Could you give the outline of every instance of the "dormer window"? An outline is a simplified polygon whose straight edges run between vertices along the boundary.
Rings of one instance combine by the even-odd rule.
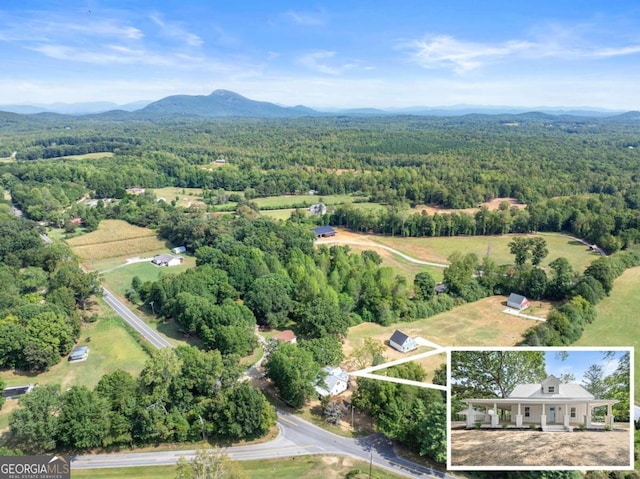
[[[548,392],[551,393],[555,393],[555,387],[553,386],[548,386]]]

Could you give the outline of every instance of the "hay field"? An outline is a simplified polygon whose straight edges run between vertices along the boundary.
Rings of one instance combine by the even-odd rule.
[[[155,231],[135,226],[121,220],[103,220],[96,231],[67,240],[73,251],[83,260],[99,260],[109,258],[125,256],[138,256],[144,253],[157,251],[166,249],[165,243],[157,238]]]
[[[47,160],[57,160],[61,159],[74,160],[97,159],[102,158],[109,158],[114,156],[114,153],[110,152],[96,152],[92,153],[83,154],[75,155],[68,155],[60,157],[51,158]]]

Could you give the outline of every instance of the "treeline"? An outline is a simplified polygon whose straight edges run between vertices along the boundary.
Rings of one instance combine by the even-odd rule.
[[[79,451],[96,448],[153,444],[164,442],[248,440],[263,436],[275,423],[275,410],[262,393],[245,382],[238,381],[242,371],[235,356],[223,356],[217,351],[205,352],[189,346],[181,346],[175,349],[168,348],[157,351],[147,362],[139,377],[135,378],[121,369],[101,377],[95,389],[75,385],[62,393],[58,385],[36,386],[33,391],[20,399],[20,408],[10,414],[9,421],[12,447],[27,453],[41,454],[53,451]]]
[[[580,196],[552,199],[531,204],[525,209],[511,207],[506,201],[495,212],[482,207],[473,215],[462,212],[429,214],[425,211],[409,213],[408,205],[374,209],[362,209],[350,204],[338,206],[331,214],[328,221],[333,225],[346,227],[355,231],[406,237],[431,237],[465,235],[497,235],[511,233],[550,232],[568,232],[599,246],[610,253],[623,249],[640,242],[640,211],[636,207],[638,191],[634,190],[626,199],[606,195]],[[634,204],[633,209],[627,204]]]
[[[43,371],[60,361],[61,357],[69,353],[78,337],[83,317],[81,313],[90,297],[101,292],[101,287],[96,273],[87,274],[82,271],[66,246],[61,244],[45,245],[35,224],[12,216],[7,212],[0,212],[0,299],[0,369],[11,368],[29,371]]]
[[[68,124],[38,121],[27,131],[5,128],[2,147],[8,157],[15,150],[20,155],[45,157],[100,149],[116,152],[116,157],[97,160],[44,162],[24,161],[0,165],[0,176],[6,188],[17,182],[49,183],[54,181],[79,183],[98,197],[114,197],[118,188],[179,186],[242,191],[250,189],[259,196],[302,193],[314,188],[322,195],[348,193],[368,196],[374,201],[385,203],[435,204],[453,208],[470,207],[497,197],[513,197],[530,204],[551,197],[598,193],[623,198],[632,209],[637,205],[638,193],[636,168],[639,150],[627,148],[637,143],[637,127],[626,123],[591,119],[587,122],[555,118],[520,118],[517,127],[506,127],[501,118],[455,118],[396,117],[392,118],[341,118],[278,120],[177,120],[116,122],[70,119]],[[219,158],[227,159],[224,167],[203,169],[203,165]]]

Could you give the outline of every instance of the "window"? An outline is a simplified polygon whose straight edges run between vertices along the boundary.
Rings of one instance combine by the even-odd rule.
[[[571,407],[570,410],[570,417],[572,418],[576,418],[576,409],[575,407]]]
[[[548,388],[548,392],[550,393],[554,393],[555,391],[555,387],[553,386],[549,386]]]
[[[525,407],[524,410],[524,416],[526,417],[530,417],[530,407]]]

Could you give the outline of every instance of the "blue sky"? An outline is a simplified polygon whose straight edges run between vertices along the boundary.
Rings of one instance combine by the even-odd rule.
[[[603,351],[573,351],[569,349],[568,357],[562,361],[558,356],[556,352],[545,352],[545,358],[547,374],[552,374],[558,378],[563,374],[569,373],[574,374],[576,383],[582,383],[583,376],[592,364],[598,364],[602,366],[605,376],[612,374],[618,368],[618,361],[623,352],[619,351],[613,352],[614,357],[606,359],[603,356]]]
[[[105,101],[124,103],[139,100],[155,100],[171,94],[207,94],[216,89],[230,89],[250,98],[288,105],[303,104],[313,107],[369,107],[443,106],[461,104],[527,106],[588,106],[623,110],[640,109],[640,4],[637,0],[595,1],[442,1],[406,0],[293,2],[289,1],[215,1],[24,0],[4,3],[0,15],[0,104]]]

